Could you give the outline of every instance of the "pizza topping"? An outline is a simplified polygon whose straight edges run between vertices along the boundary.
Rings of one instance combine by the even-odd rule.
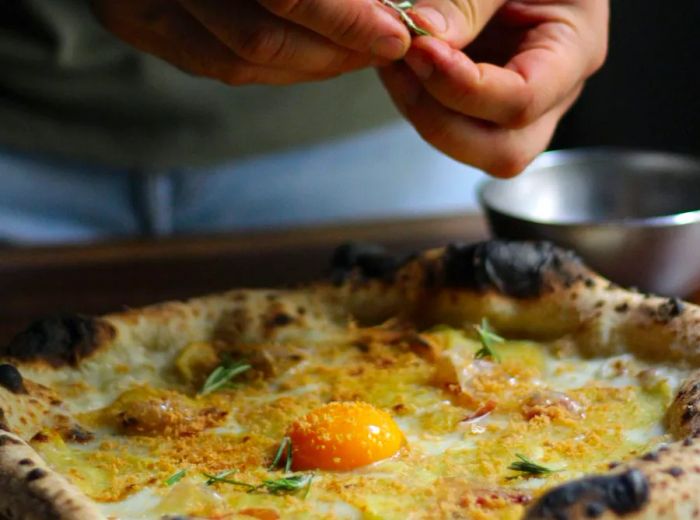
[[[295,494],[303,490],[303,498],[307,495],[311,485],[314,475],[304,473],[289,475],[276,479],[267,479],[259,484],[252,484],[229,477],[234,474],[236,470],[230,470],[217,475],[213,475],[206,473],[202,474],[207,478],[206,485],[212,485],[216,483],[222,483],[242,487],[249,493],[254,493],[262,490],[274,495]]]
[[[269,469],[271,471],[277,468],[280,463],[284,460],[284,467],[286,474],[290,471],[292,463],[292,443],[290,437],[285,436],[280,443]]]
[[[551,418],[559,417],[564,412],[580,418],[585,416],[583,405],[569,396],[565,393],[549,390],[538,390],[529,396],[523,403],[521,407],[521,411],[524,418],[528,421],[538,416],[545,415]]]
[[[404,443],[403,434],[389,414],[364,402],[332,402],[313,411],[293,423],[289,430],[288,435],[291,440],[293,457],[292,467],[296,470],[318,469],[333,470],[348,470],[364,466],[390,457],[396,454]]]
[[[214,369],[221,363],[218,352],[211,343],[203,342],[194,342],[185,346],[180,352],[175,360],[175,367],[179,375],[187,382],[201,387],[205,379],[205,374],[211,374]]]
[[[114,403],[102,412],[107,421],[128,435],[137,435],[174,437],[184,435],[192,435],[221,423],[228,413],[215,407],[205,407],[174,391],[157,390],[146,387],[137,387],[123,393]]]
[[[517,461],[511,463],[507,468],[522,473],[520,476],[535,476],[539,477],[562,471],[561,469],[555,470],[549,468],[535,462],[523,455],[516,453]],[[509,478],[518,478],[517,476]]]
[[[175,484],[181,480],[185,477],[187,472],[185,469],[181,469],[175,473],[165,480],[165,484],[168,486],[171,486]]]
[[[475,422],[485,417],[486,417],[494,411],[498,403],[494,400],[490,400],[481,406],[474,412],[466,416],[461,422],[466,424]]]
[[[25,394],[27,393],[22,376],[18,369],[14,365],[8,364],[0,364],[0,385],[9,391],[16,394]]]
[[[200,392],[201,395],[205,395],[225,389],[235,388],[232,382],[237,376],[250,369],[252,366],[242,361],[225,360],[222,364],[215,369],[209,376],[205,382]]]
[[[475,354],[475,359],[480,359],[489,358],[495,361],[500,361],[500,357],[495,351],[493,347],[494,343],[502,343],[505,341],[502,337],[497,335],[491,328],[487,319],[483,317],[481,325],[476,325],[475,328],[478,334],[481,345],[481,347]]]
[[[240,515],[247,516],[255,518],[259,520],[279,520],[280,517],[276,510],[265,508],[246,508],[238,511],[237,513]]]

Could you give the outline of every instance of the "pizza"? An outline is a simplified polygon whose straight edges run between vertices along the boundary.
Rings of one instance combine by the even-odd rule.
[[[3,520],[192,519],[457,519],[694,518],[700,516],[700,441],[696,441],[700,392],[700,308],[687,303],[622,289],[590,271],[575,255],[544,243],[491,241],[468,245],[454,245],[399,260],[376,248],[347,245],[335,252],[330,280],[295,289],[239,290],[97,317],[62,315],[35,322],[0,351],[0,516]]]

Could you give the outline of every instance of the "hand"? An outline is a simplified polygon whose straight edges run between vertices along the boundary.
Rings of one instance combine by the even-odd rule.
[[[426,141],[455,159],[475,166],[497,177],[510,177],[522,171],[535,156],[546,148],[560,119],[579,95],[586,79],[603,64],[607,49],[608,0],[419,0],[414,7],[414,20],[433,34],[415,39],[403,62],[381,69],[380,74],[395,103]]]
[[[403,57],[410,44],[410,36],[406,28],[390,10],[375,0],[93,0],[94,12],[108,29],[136,48],[160,57],[188,72],[217,79],[233,85],[257,83],[270,84],[286,84],[324,79],[346,72]]]

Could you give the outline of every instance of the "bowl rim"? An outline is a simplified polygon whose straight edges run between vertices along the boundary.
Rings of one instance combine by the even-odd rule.
[[[569,227],[577,228],[586,227],[610,227],[615,226],[629,228],[655,227],[657,228],[682,226],[700,222],[700,209],[677,213],[647,217],[603,218],[572,221],[568,222],[559,220],[526,217],[521,214],[494,207],[488,200],[485,192],[490,186],[508,181],[509,179],[490,178],[481,182],[477,188],[477,197],[482,208],[486,212],[492,212],[523,222],[560,228]],[[700,157],[672,152],[618,147],[585,147],[579,148],[545,151],[541,154],[524,170],[523,174],[533,170],[564,165],[583,160],[602,160],[612,158],[618,159],[627,158],[650,160],[662,160],[671,161],[687,167],[697,167],[700,171]]]

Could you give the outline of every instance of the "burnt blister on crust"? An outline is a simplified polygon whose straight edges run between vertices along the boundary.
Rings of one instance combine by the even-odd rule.
[[[681,315],[685,309],[683,302],[678,297],[672,297],[667,300],[656,309],[656,318],[663,322],[666,322]]]
[[[0,386],[15,394],[26,394],[27,392],[22,375],[16,367],[10,364],[0,364]]]
[[[336,248],[331,260],[331,277],[334,283],[339,284],[346,280],[351,273],[356,272],[365,279],[385,279],[390,280],[402,263],[394,256],[388,253],[383,247],[373,244],[352,242],[344,244]]]
[[[649,500],[649,484],[645,475],[638,470],[632,469],[619,474],[607,476],[594,476],[570,482],[553,489],[543,496],[526,514],[525,520],[565,519],[572,517],[584,517],[595,518],[600,516],[608,510],[619,516],[635,512],[641,510]]]
[[[449,245],[443,258],[442,281],[445,286],[470,289],[478,291],[497,290],[506,295],[517,298],[525,298],[539,296],[550,288],[548,282],[554,279],[566,286],[570,286],[578,280],[585,280],[585,269],[579,258],[571,252],[562,250],[547,242],[516,242],[493,240],[469,245]]]
[[[114,336],[115,331],[109,323],[99,319],[82,315],[60,315],[35,321],[25,330],[19,334],[6,346],[0,350],[0,356],[16,359],[22,361],[44,361],[55,367],[67,365],[77,366],[81,359],[89,356],[101,344]]]

